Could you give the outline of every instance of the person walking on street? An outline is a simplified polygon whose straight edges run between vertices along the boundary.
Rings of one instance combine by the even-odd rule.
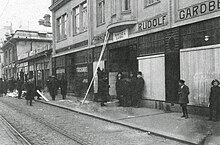
[[[141,100],[143,95],[144,85],[144,80],[142,76],[142,72],[138,72],[137,74],[137,78],[135,88],[135,95],[136,95],[133,101],[133,105],[131,106],[139,108],[140,106]]]
[[[0,97],[3,97],[4,90],[3,85],[3,81],[1,77],[0,80]]]
[[[23,82],[19,79],[17,81],[17,87],[16,87],[18,91],[18,99],[21,99],[22,91]]]
[[[6,95],[8,90],[8,84],[6,79],[4,79],[3,84],[3,91],[4,95]]]
[[[187,105],[189,102],[189,100],[188,95],[190,94],[189,89],[189,87],[185,85],[185,81],[184,80],[180,80],[179,83],[179,88],[178,92],[179,98],[179,103],[182,108],[183,115],[180,117],[183,118],[185,117],[186,120],[188,117]]]
[[[211,84],[212,84],[210,95],[209,102],[210,102],[209,106],[210,112],[210,116],[209,120],[217,121],[219,116],[218,117],[220,110],[219,112],[220,108],[219,110],[220,106],[219,108],[220,104],[220,88],[219,86],[220,82],[216,79],[214,80],[213,80]]]
[[[63,75],[60,81],[61,94],[64,101],[65,98],[66,100],[67,88],[67,81],[64,75]]]
[[[124,92],[123,83],[123,77],[121,72],[119,72],[117,76],[116,85],[116,90],[117,98],[119,101],[119,106],[123,106],[123,90]]]
[[[99,91],[99,95],[101,98],[101,106],[107,106],[105,104],[108,100],[108,90],[109,88],[107,75],[104,71],[103,69],[102,72],[102,73],[100,81],[99,80],[100,86]]]
[[[32,78],[33,79],[29,79],[26,83],[25,87],[27,92],[26,95],[25,99],[27,100],[27,106],[28,104],[28,100],[30,102],[30,106],[32,106],[32,102],[34,98],[35,89],[34,86],[34,79]]]

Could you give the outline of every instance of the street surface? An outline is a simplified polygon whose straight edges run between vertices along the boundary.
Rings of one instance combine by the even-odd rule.
[[[9,122],[15,126],[15,128],[34,144],[48,144],[55,145],[80,144],[74,141],[51,129],[52,128],[60,129],[71,135],[76,137],[80,141],[84,141],[87,143],[97,145],[148,145],[181,145],[184,143],[181,143],[160,137],[152,135],[148,135],[146,132],[142,132],[119,125],[118,125],[76,113],[51,106],[40,103],[35,102],[33,107],[27,106],[24,100],[19,100],[15,98],[3,97],[5,98],[0,98],[0,114],[4,116]]]

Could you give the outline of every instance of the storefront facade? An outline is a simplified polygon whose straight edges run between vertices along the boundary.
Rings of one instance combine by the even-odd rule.
[[[118,1],[115,3],[107,2],[104,5],[103,0],[99,0],[93,3],[88,1],[88,20],[90,25],[86,32],[74,36],[67,34],[67,40],[55,43],[56,44],[54,57],[58,59],[58,57],[65,56],[65,74],[70,82],[68,88],[74,92],[74,79],[85,77],[81,82],[89,82],[96,68],[97,62],[104,40],[106,31],[110,32],[110,37],[106,49],[105,54],[100,63],[99,67],[105,70],[108,74],[110,88],[108,93],[113,96],[117,95],[115,89],[116,76],[118,72],[122,72],[127,77],[129,72],[142,72],[145,83],[143,98],[143,106],[158,108],[163,109],[167,107],[171,109],[174,104],[178,104],[178,80],[183,78],[190,89],[190,106],[207,108],[210,89],[210,84],[212,79],[219,78],[218,70],[220,67],[218,61],[219,46],[220,42],[219,40],[220,4],[219,0],[206,1],[197,0],[193,1],[183,0],[158,1],[138,0],[131,0],[129,7],[123,7],[123,1]],[[97,10],[102,8],[98,4],[105,6],[105,17],[98,17],[99,13]],[[66,5],[57,9],[52,8],[55,17],[59,12],[64,12]],[[97,75],[93,85],[93,93],[97,93]],[[86,45],[73,47],[71,45],[81,44],[84,40],[88,40]],[[57,51],[65,48],[70,48],[61,53]],[[69,46],[67,42],[74,41],[75,37],[77,42],[72,42]],[[54,17],[54,27],[56,28],[56,20]],[[73,20],[69,17],[69,24]],[[84,1],[78,1],[74,3],[81,3]],[[72,5],[69,9],[75,8]],[[59,70],[56,73],[64,72]],[[69,28],[70,32],[73,29]]]

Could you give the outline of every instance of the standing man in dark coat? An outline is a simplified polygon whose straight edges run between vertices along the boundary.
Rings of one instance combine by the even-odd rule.
[[[185,85],[185,81],[184,80],[180,80],[179,83],[179,88],[178,92],[179,98],[179,103],[182,108],[183,116],[181,116],[181,118],[185,117],[187,120],[188,116],[187,105],[189,102],[189,100],[188,95],[190,94],[188,86]]]
[[[2,78],[0,78],[0,97],[3,97],[4,90]]]
[[[51,76],[51,78],[50,76],[47,82],[47,85],[48,89],[53,101],[54,101],[57,94],[58,84],[57,80],[56,80],[55,76]]]
[[[129,96],[128,100],[129,98],[129,106],[133,104],[133,100],[135,100],[135,93],[136,81],[136,77],[134,73],[132,71],[129,75],[129,87],[128,88]]]
[[[210,109],[210,116],[209,120],[217,121],[219,116],[218,117],[220,108],[219,105],[220,107],[220,88],[219,86],[220,82],[216,79],[212,81],[212,85],[210,95],[209,101],[210,103],[209,107]]]
[[[28,101],[30,101],[30,106],[32,106],[32,101],[34,98],[35,90],[34,79],[32,78],[33,79],[29,79],[26,83],[25,87],[27,92],[26,94],[26,98],[25,99],[27,100],[27,104],[28,106]]]
[[[4,79],[3,84],[3,92],[6,96],[8,89],[8,84],[6,79]]]
[[[133,101],[133,105],[132,106],[136,107],[140,107],[141,100],[143,95],[144,85],[144,80],[142,76],[142,72],[138,72],[137,74],[137,78],[135,88],[135,92],[136,96],[134,100]]]
[[[62,75],[62,77],[60,81],[61,94],[62,94],[63,99],[66,99],[67,89],[67,81],[64,75]]]
[[[17,81],[17,85],[18,95],[18,99],[21,99],[22,91],[23,82],[19,79]]]
[[[124,88],[123,89],[124,86],[123,81],[123,77],[121,72],[119,72],[117,76],[116,85],[116,90],[117,98],[119,101],[119,106],[123,106],[124,101],[123,103],[123,96],[124,98],[123,94]]]
[[[100,83],[99,94],[100,98],[101,96],[101,106],[107,106],[103,103],[106,103],[108,98],[108,88],[109,88],[107,75],[104,71],[103,69],[102,73],[101,77],[102,75],[102,77],[99,82]]]

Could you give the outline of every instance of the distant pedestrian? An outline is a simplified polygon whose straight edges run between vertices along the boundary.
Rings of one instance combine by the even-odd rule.
[[[188,116],[187,105],[189,102],[189,100],[188,95],[190,94],[189,89],[189,87],[185,85],[185,81],[184,80],[180,80],[179,83],[179,88],[178,92],[179,98],[179,103],[182,108],[183,115],[180,117],[183,118],[185,117],[187,120]]]
[[[133,105],[131,106],[136,107],[138,107],[136,108],[140,107],[141,100],[143,96],[144,84],[144,80],[142,76],[142,72],[138,72],[137,74],[137,78],[135,88],[135,95],[136,95],[134,99],[133,100]]]
[[[34,98],[35,92],[34,81],[33,77],[32,79],[30,79],[26,82],[25,87],[26,91],[27,91],[25,99],[27,100],[27,106],[29,101],[30,102],[30,106],[32,106],[32,102]]]
[[[65,76],[63,75],[60,81],[61,94],[63,99],[66,99],[67,89],[67,81]]]
[[[3,85],[3,81],[1,77],[0,80],[0,97],[3,97],[4,90]]]
[[[219,86],[220,82],[216,79],[214,80],[213,80],[211,84],[212,84],[210,95],[209,101],[210,103],[209,107],[210,111],[210,118],[208,119],[215,121],[217,121],[219,116],[218,116],[220,112],[219,109],[220,111],[220,88]]]
[[[3,84],[3,92],[6,96],[8,89],[8,84],[6,79],[4,79]]]
[[[116,90],[117,98],[119,101],[119,106],[123,106],[124,101],[123,103],[123,96],[124,98],[123,94],[124,88],[123,80],[123,76],[121,72],[120,71],[117,75],[116,82]]]
[[[21,99],[22,91],[23,87],[22,89],[23,85],[23,83],[19,78],[17,81],[17,85],[18,95],[18,99]]]

